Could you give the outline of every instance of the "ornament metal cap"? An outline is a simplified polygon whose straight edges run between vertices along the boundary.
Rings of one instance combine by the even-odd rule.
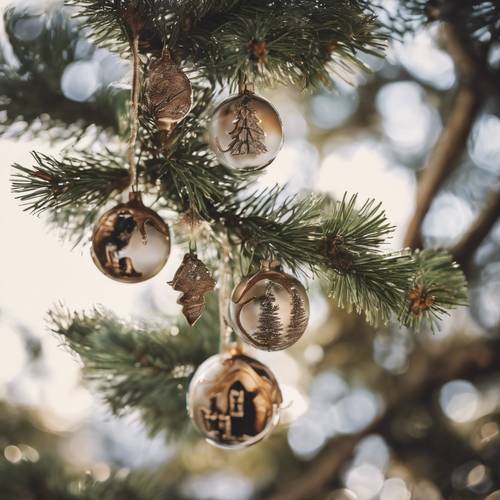
[[[255,92],[255,87],[253,83],[240,83],[238,89],[240,94],[254,94]]]

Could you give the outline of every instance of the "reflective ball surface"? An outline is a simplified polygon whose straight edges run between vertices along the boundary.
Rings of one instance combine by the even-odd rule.
[[[218,447],[234,449],[251,446],[265,438],[279,422],[279,411],[282,401],[282,395],[274,375],[263,363],[242,354],[235,354],[219,354],[211,357],[199,366],[191,381],[187,398],[189,414],[194,424],[210,443]]]
[[[170,235],[168,226],[156,212],[144,206],[141,200],[140,193],[132,192],[128,203],[118,205],[101,216],[95,226],[92,237],[92,257],[98,269],[111,279],[126,283],[138,283],[149,279],[156,275],[164,266],[170,254]]]
[[[222,164],[232,169],[255,170],[264,168],[274,160],[283,145],[283,136],[282,123],[277,111],[267,100],[249,91],[245,91],[224,101],[216,109],[213,115],[209,129],[210,147]]]
[[[285,349],[297,342],[304,333],[307,327],[309,319],[309,301],[304,286],[294,277],[283,272],[278,263],[263,262],[259,271],[243,279],[233,290],[230,307],[231,319],[237,332],[244,341],[258,349],[270,351],[275,351]]]

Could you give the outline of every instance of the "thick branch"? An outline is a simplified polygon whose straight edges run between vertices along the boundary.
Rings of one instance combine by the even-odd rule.
[[[400,378],[396,380],[397,385],[391,388],[386,396],[386,410],[367,429],[355,435],[332,440],[317,458],[309,463],[304,473],[272,497],[271,500],[299,500],[313,498],[320,495],[336,477],[341,467],[347,461],[362,438],[373,433],[378,433],[391,428],[390,424],[399,411],[401,405],[408,401],[419,401],[438,389],[447,382],[459,378],[469,378],[498,369],[500,361],[500,343],[496,341],[477,341],[452,348],[435,356],[423,350],[418,351],[412,358],[409,370]]]
[[[448,176],[457,168],[459,160],[482,102],[482,95],[477,80],[482,72],[479,69],[479,63],[469,54],[455,28],[448,23],[443,23],[442,29],[447,44],[448,50],[454,61],[460,78],[460,84],[448,119],[429,158],[420,178],[416,198],[416,209],[408,227],[405,239],[405,245],[413,249],[422,247],[421,227],[423,220],[429,209],[435,196]]]
[[[490,195],[484,208],[475,221],[463,237],[455,246],[451,251],[457,263],[460,264],[466,274],[471,260],[471,259],[478,248],[488,235],[495,224],[500,218],[500,189]]]
[[[423,220],[429,209],[435,196],[448,176],[455,170],[482,100],[479,94],[469,86],[461,86],[456,95],[452,111],[444,128],[429,158],[419,181],[416,197],[416,208],[408,227],[405,239],[405,245],[413,249],[422,247],[421,227]]]

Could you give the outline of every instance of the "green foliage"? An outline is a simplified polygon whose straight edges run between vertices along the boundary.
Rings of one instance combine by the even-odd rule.
[[[71,4],[76,6],[85,23],[92,29],[96,42],[123,51],[132,22],[144,23],[141,35],[141,48],[143,52],[158,53],[167,44],[183,62],[183,66],[191,66],[202,76],[211,82],[228,83],[234,88],[239,82],[247,80],[259,85],[268,85],[278,83],[296,85],[302,88],[330,83],[328,70],[345,75],[357,67],[364,67],[358,52],[381,53],[385,42],[375,18],[369,11],[369,3],[362,0],[323,1],[311,0],[275,1],[249,0],[213,0],[178,2],[161,2],[157,0],[120,1],[108,0],[72,0]],[[254,50],[259,41],[261,50]]]
[[[108,88],[101,88],[86,102],[76,102],[66,97],[61,90],[61,81],[65,68],[73,62],[90,58],[95,49],[89,45],[87,53],[83,58],[78,56],[78,51],[86,41],[79,26],[69,20],[64,12],[55,8],[42,16],[17,8],[9,8],[4,13],[6,35],[12,52],[8,57],[5,53],[7,49],[3,47],[0,56],[0,111],[4,114],[0,128],[0,134],[9,131],[10,136],[18,136],[27,132],[33,135],[47,134],[50,129],[55,129],[54,134],[59,139],[73,138],[80,135],[90,126],[119,133],[123,127],[122,121],[128,96],[123,90]],[[39,23],[41,32],[32,40],[24,40],[16,33],[24,23]]]
[[[165,328],[147,326],[135,327],[120,321],[108,312],[95,309],[91,314],[70,313],[60,308],[49,312],[51,329],[71,351],[77,353],[84,365],[83,373],[86,379],[95,386],[117,415],[136,410],[140,411],[144,423],[152,434],[167,429],[170,436],[184,429],[187,422],[185,406],[185,395],[190,378],[197,366],[217,351],[218,341],[217,316],[212,302],[194,328],[188,327],[185,323]]]
[[[374,325],[386,323],[402,308],[405,300],[405,293],[411,279],[414,274],[415,266],[411,255],[403,253],[388,254],[364,253],[353,258],[351,267],[348,272],[338,272],[330,273],[330,296],[336,299],[340,307],[344,307],[350,310],[354,310],[359,314],[364,313],[368,322]]]
[[[356,209],[357,196],[352,196],[349,200],[345,195],[342,201],[331,204],[327,220],[323,225],[325,252],[330,264],[327,276],[330,282],[330,295],[336,299],[339,305],[366,315],[367,321],[373,324],[387,323],[395,313],[404,305],[405,293],[415,271],[415,265],[410,253],[388,253],[383,251],[383,246],[394,230],[387,220],[386,216],[380,205],[373,200],[367,200],[360,208]]]
[[[158,130],[143,101],[141,108],[137,155],[141,189],[157,193],[157,209],[167,208],[181,215],[188,210],[211,226],[214,250],[221,250],[219,241],[228,239],[233,256],[240,256],[242,273],[264,259],[278,259],[293,272],[327,277],[330,294],[340,306],[365,315],[370,324],[384,323],[395,317],[413,329],[435,321],[466,299],[463,275],[446,252],[390,252],[383,246],[394,230],[380,205],[369,199],[358,207],[356,195],[335,201],[313,195],[285,196],[286,188],[253,189],[254,174],[241,174],[218,164],[208,150],[205,134],[217,83],[234,87],[243,80],[265,85],[279,83],[311,88],[329,82],[332,72],[344,77],[361,65],[360,52],[379,53],[384,42],[367,2],[359,0],[197,0],[180,1],[140,0],[73,0],[82,25],[90,28],[95,41],[125,54],[132,24],[142,25],[140,43],[142,73],[167,44],[183,67],[190,71],[194,89],[194,106],[190,113],[169,135]],[[180,433],[186,426],[185,395],[190,377],[198,365],[217,350],[217,317],[212,303],[193,330],[183,324],[166,328],[126,325],[107,312],[97,309],[88,314],[55,310],[50,313],[51,329],[82,360],[86,380],[94,385],[117,415],[138,410],[150,432]],[[26,15],[10,9],[6,15],[8,36],[19,65],[8,65],[3,57],[0,76],[1,108],[8,118],[6,126],[23,119],[28,128],[45,119],[45,129],[69,125],[68,133],[83,133],[91,124],[119,135],[127,97],[122,91],[100,90],[89,102],[75,103],[61,94],[60,83],[65,67],[76,60],[81,28],[56,11],[49,13],[41,35],[31,42],[20,42],[14,35],[16,23]],[[124,156],[96,146],[91,153],[76,153],[61,159],[33,152],[35,164],[29,167],[14,164],[13,191],[27,210],[37,213],[48,212],[52,221],[80,239],[86,235],[104,205],[117,197],[130,184]],[[111,481],[81,490],[91,498],[140,498],[136,489],[119,490],[127,484]],[[72,498],[71,491],[63,489],[48,498]]]
[[[380,252],[382,245],[386,244],[386,239],[392,235],[394,228],[387,220],[386,216],[381,204],[376,204],[375,200],[367,200],[358,210],[356,207],[357,195],[353,195],[348,200],[345,194],[341,202],[332,202],[329,207],[328,217],[323,226],[324,236],[334,244],[332,251],[348,251],[353,254],[359,254],[365,252]]]
[[[209,117],[208,110],[214,96],[212,90],[202,87],[194,86],[193,107],[188,117],[179,124],[168,137],[162,132],[158,130],[153,120],[143,108],[139,155],[142,161],[139,167],[148,185],[159,185],[162,201],[169,207],[181,212],[189,209],[207,219],[215,205],[225,203],[244,187],[248,177],[216,163],[208,149],[204,137]]]
[[[370,199],[356,209],[356,195],[334,202],[318,195],[286,196],[280,187],[251,192],[248,187],[252,178],[241,178],[240,183],[235,182],[233,174],[222,166],[196,163],[198,157],[194,154],[192,163],[187,162],[189,147],[181,138],[167,152],[163,162],[154,154],[143,162],[147,183],[159,186],[160,204],[181,213],[191,208],[202,219],[210,224],[215,235],[227,235],[244,272],[264,259],[278,259],[293,272],[327,276],[330,294],[340,306],[364,314],[371,324],[387,323],[394,315],[416,328],[427,318],[420,313],[413,318],[400,316],[407,304],[407,293],[415,279],[418,261],[408,252],[392,253],[384,250],[384,245],[393,230],[379,204]],[[30,168],[15,165],[18,172],[13,177],[13,190],[29,210],[39,213],[48,210],[52,220],[58,226],[64,226],[77,242],[89,231],[101,207],[128,184],[128,172],[121,161],[109,156],[93,157],[84,155],[79,159],[67,159],[59,162],[54,158],[34,153],[37,164]],[[462,273],[455,265],[441,269],[449,276],[442,283],[454,283]],[[463,303],[462,296],[454,288],[449,290],[448,307]],[[183,171],[177,158],[182,154],[186,158]],[[433,307],[433,314],[440,317],[444,308]],[[213,245],[220,246],[220,238],[214,238]],[[81,203],[88,209],[82,212]]]
[[[263,259],[278,259],[292,270],[297,271],[301,269],[315,272],[323,262],[318,253],[320,234],[318,230],[318,225],[321,208],[323,204],[323,198],[312,195],[302,197],[296,196],[283,196],[284,188],[277,187],[270,189],[264,189],[236,199],[233,203],[224,207],[220,207],[214,218],[223,222],[234,244],[238,244],[242,256],[250,259],[250,265]]]
[[[17,463],[12,463],[1,457],[0,462],[0,490],[2,494],[2,500],[27,500],[31,499],[64,500],[151,500],[162,497],[159,493],[160,489],[157,485],[153,486],[149,479],[136,473],[124,478],[114,473],[107,481],[98,482],[90,473],[85,475],[68,470],[60,461],[53,456],[48,455],[35,462],[24,459]]]
[[[50,156],[32,152],[36,165],[29,167],[24,167],[18,164],[12,165],[16,172],[12,177],[12,189],[26,209],[34,213],[40,213],[49,209],[56,211],[68,207],[74,207],[79,208],[82,203],[87,213],[88,207],[94,208],[99,207],[106,203],[110,197],[123,191],[129,184],[129,172],[112,154],[91,156],[83,154],[80,158],[67,158],[60,161]]]
[[[440,319],[448,313],[448,309],[461,305],[467,305],[467,283],[463,272],[446,251],[430,249],[425,249],[414,254],[417,270],[413,278],[412,283],[406,294],[406,304],[400,315],[400,319],[402,323],[412,328],[418,327],[424,324],[435,330]]]

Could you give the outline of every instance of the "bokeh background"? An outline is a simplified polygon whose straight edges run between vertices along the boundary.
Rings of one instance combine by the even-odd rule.
[[[93,266],[86,243],[74,248],[55,231],[48,231],[44,218],[25,213],[10,192],[11,163],[29,164],[32,149],[58,155],[73,139],[50,133],[19,132],[23,125],[11,125],[0,138],[1,159],[0,214],[2,233],[0,252],[0,453],[9,463],[38,462],[45,453],[59,457],[68,467],[104,482],[114,470],[123,476],[142,470],[163,471],[166,482],[175,482],[178,498],[233,500],[271,497],[294,498],[294,479],[313,489],[326,462],[331,474],[317,497],[332,500],[368,500],[500,498],[500,364],[488,358],[497,342],[500,322],[500,224],[496,226],[475,255],[470,276],[470,308],[457,309],[435,332],[417,334],[393,325],[380,329],[369,328],[361,318],[340,311],[322,295],[319,283],[309,283],[312,303],[311,325],[306,336],[289,351],[271,354],[252,353],[271,367],[282,385],[286,402],[282,424],[269,440],[249,450],[233,452],[218,451],[200,440],[170,440],[164,435],[148,437],[136,414],[115,418],[97,395],[81,384],[79,361],[58,344],[45,327],[46,311],[61,302],[73,309],[84,309],[100,303],[128,321],[165,322],[179,313],[175,294],[166,284],[182,260],[178,249],[159,276],[144,284],[125,286],[108,280]],[[398,250],[414,208],[417,177],[443,126],[458,81],[453,61],[441,43],[438,25],[430,25],[390,43],[385,59],[364,58],[371,71],[350,76],[350,84],[336,78],[338,92],[323,91],[308,96],[283,87],[262,92],[280,110],[287,138],[281,153],[257,181],[263,186],[287,183],[290,194],[306,190],[325,192],[341,197],[345,191],[382,202],[390,221],[398,228],[388,245]],[[450,247],[463,235],[478,214],[488,193],[500,184],[500,121],[496,102],[487,102],[477,117],[459,165],[436,196],[422,226],[425,245]],[[128,88],[128,64],[108,51],[94,47],[82,37],[75,61],[65,67],[58,85],[66,97],[76,102],[91,101],[103,87]],[[28,4],[33,16],[15,26],[15,36],[26,43],[38,39],[55,3],[33,1]],[[455,365],[468,356],[484,361],[479,369],[456,369]],[[499,41],[491,46],[489,58],[493,67],[500,66]],[[5,58],[14,57],[3,32],[1,41]],[[414,380],[427,381],[412,392]],[[91,133],[81,144],[95,140]]]

